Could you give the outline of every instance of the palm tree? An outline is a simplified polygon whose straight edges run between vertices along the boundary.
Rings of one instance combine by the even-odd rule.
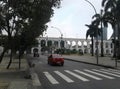
[[[106,21],[111,24],[114,32],[114,39],[116,42],[116,37],[117,37],[115,33],[116,33],[116,28],[118,31],[118,40],[119,42],[120,43],[120,37],[119,33],[120,35],[120,30],[118,30],[120,27],[120,9],[119,11],[120,5],[120,0],[103,0],[102,3],[102,5],[104,8]],[[114,51],[114,56],[116,56],[116,52],[115,54],[116,50],[116,43],[115,41],[114,48],[115,48]],[[120,45],[119,43],[118,50],[119,49],[120,52]],[[120,57],[120,54],[118,54],[119,55]],[[116,27],[117,25],[117,29]]]
[[[117,31],[116,27],[116,23],[117,25],[116,19],[113,13],[112,13],[108,11],[106,13],[105,11],[104,17],[104,21],[107,23],[110,23],[112,27],[113,31],[113,35],[114,39],[113,37],[114,43],[114,52],[113,57],[116,57],[116,29]],[[106,25],[107,28],[107,24]]]
[[[101,26],[101,57],[105,56],[104,55],[103,50],[103,27],[102,29],[103,25],[102,27],[103,21],[102,23],[103,19],[102,15],[102,11],[101,9],[101,14],[96,14],[92,17],[95,18],[96,25],[97,23],[99,27],[100,24]]]
[[[108,22],[107,20],[109,16],[110,17],[108,14],[109,13],[103,13],[103,11],[102,9],[100,14],[95,14],[92,18],[94,19],[95,18],[94,22],[99,25],[96,25],[101,27],[101,35],[100,33],[101,37],[101,57],[105,56],[104,55],[103,50],[103,29],[104,27],[108,27],[107,21]],[[111,23],[110,21],[109,23]],[[112,20],[112,19],[111,18],[111,20]]]
[[[94,49],[94,37],[96,37],[101,34],[100,28],[98,28],[98,23],[97,25],[96,21],[94,21],[89,25],[86,24],[86,25],[88,28],[87,32],[86,33],[86,39],[87,39],[89,35],[91,37],[92,47],[92,56],[94,56],[94,51],[93,53]],[[98,35],[97,36],[97,34],[98,34]]]
[[[86,35],[86,40],[90,34],[92,45],[91,43],[92,49],[92,56],[94,56],[94,39],[93,41],[94,37],[94,34],[91,29],[91,25],[85,25],[90,29],[87,30]]]

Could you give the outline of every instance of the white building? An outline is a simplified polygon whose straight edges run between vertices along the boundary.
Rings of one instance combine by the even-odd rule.
[[[44,45],[44,46],[48,47],[49,45],[50,44],[51,44],[51,47],[55,49],[53,50],[61,48],[61,45],[60,44],[62,40],[64,43],[63,47],[66,49],[70,49],[73,50],[71,49],[81,50],[85,53],[91,53],[91,40],[90,39],[86,40],[87,39],[72,38],[64,38],[60,39],[62,38],[48,37],[41,37],[39,38],[38,39],[39,43],[38,47],[36,47],[32,48],[32,52],[33,54],[33,49],[36,48],[39,50],[40,53],[42,49],[41,44],[43,41]],[[113,53],[113,48],[114,50],[113,46],[114,48],[113,44],[111,40],[104,40],[103,43],[103,48],[104,50],[103,51],[105,55],[112,55]],[[101,40],[98,40],[98,46],[99,54],[101,54]],[[94,40],[94,54],[96,50],[96,40]],[[49,43],[50,41],[51,43]]]

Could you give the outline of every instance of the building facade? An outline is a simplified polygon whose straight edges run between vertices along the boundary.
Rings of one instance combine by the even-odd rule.
[[[39,43],[38,47],[33,47],[31,51],[32,51],[33,54],[33,50],[36,48],[38,49],[41,54],[41,52],[44,44],[44,47],[50,47],[53,52],[57,49],[60,49],[62,47],[63,48],[72,50],[74,49],[83,51],[83,53],[87,53],[90,54],[91,52],[91,41],[89,38],[88,40],[84,39],[70,38],[62,38],[48,37],[39,37],[41,38],[37,38],[39,42]],[[113,54],[113,50],[114,48],[113,44],[111,40],[104,40],[103,43],[103,50],[104,48],[103,53],[106,55],[111,55]],[[98,40],[98,51],[100,55],[101,53],[101,40]],[[94,40],[94,54],[96,51],[96,40]],[[64,43],[62,43],[63,45],[61,46],[61,42],[62,42]]]

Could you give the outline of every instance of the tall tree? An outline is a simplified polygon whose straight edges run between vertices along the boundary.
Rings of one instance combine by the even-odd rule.
[[[94,46],[94,37],[96,37],[101,34],[101,30],[98,26],[98,23],[96,21],[95,19],[90,25],[85,25],[89,28],[88,29],[86,33],[86,39],[87,39],[89,35],[91,37],[92,47],[92,57],[94,54],[94,48],[93,50]]]
[[[106,16],[107,19],[105,20],[112,25],[114,33],[114,38],[115,42],[114,47],[115,48],[114,51],[114,56],[116,56],[116,37],[117,37],[118,37],[119,43],[120,43],[120,30],[119,31],[120,27],[120,8],[119,10],[120,6],[120,0],[104,0],[102,1],[102,5],[104,8],[104,9]],[[118,30],[118,35],[119,36],[116,36],[116,33],[116,30]],[[118,48],[120,52],[120,44],[119,45]],[[120,56],[119,51],[118,54],[117,52],[118,56]]]
[[[91,27],[92,29],[91,25],[85,25],[89,28],[88,29],[86,33],[86,40],[90,34],[91,40],[91,44],[92,42],[91,47],[92,56],[94,56],[94,32],[93,34]]]
[[[1,0],[0,3],[0,32],[6,32],[7,36],[7,43],[9,43],[9,45],[7,49],[11,49],[11,53],[10,62],[7,68],[9,68],[10,65],[12,61],[12,54],[15,47],[19,47],[16,49],[20,49],[22,47],[23,52],[29,46],[33,45],[33,41],[34,43],[36,38],[37,37],[43,33],[46,28],[47,28],[46,23],[50,21],[50,18],[53,14],[53,7],[55,7],[59,8],[60,2],[60,0]],[[17,37],[19,38],[18,40],[19,46],[16,46],[16,42],[15,38]]]
[[[91,18],[93,18],[95,23],[96,23],[99,29],[100,26],[101,30],[101,35],[100,33],[101,41],[101,57],[105,56],[104,55],[104,54],[103,50],[104,52],[103,47],[103,28],[108,26],[106,20],[105,16],[104,15],[103,10],[101,10],[100,14],[96,14]]]

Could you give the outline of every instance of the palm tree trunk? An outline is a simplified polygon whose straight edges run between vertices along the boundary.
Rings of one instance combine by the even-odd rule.
[[[104,52],[103,47],[103,39],[101,39],[101,57],[104,57],[104,53],[102,52]],[[101,36],[101,38],[102,38],[102,37]]]
[[[119,60],[120,58],[120,23],[118,23],[118,48],[117,53],[118,55],[117,54]]]
[[[103,47],[103,33],[102,22],[101,25],[101,57],[104,57],[104,53],[102,52],[104,52]]]
[[[101,57],[104,57],[103,48],[103,30],[102,28],[101,39]]]
[[[94,56],[94,41],[93,37],[91,38],[92,44],[92,56]]]
[[[114,31],[113,33],[115,34],[113,34],[114,38],[114,49],[113,58],[116,58],[116,27],[115,26],[113,27]]]

